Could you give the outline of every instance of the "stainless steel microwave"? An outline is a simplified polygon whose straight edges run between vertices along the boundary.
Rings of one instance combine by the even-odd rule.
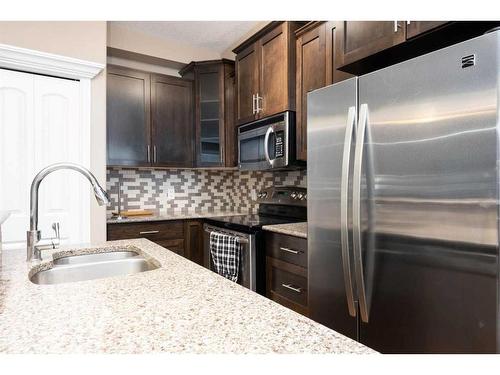
[[[238,128],[238,161],[239,169],[246,170],[296,169],[305,167],[305,162],[296,159],[296,143],[295,120],[295,113],[291,111],[287,111],[282,113],[259,120],[243,125]]]

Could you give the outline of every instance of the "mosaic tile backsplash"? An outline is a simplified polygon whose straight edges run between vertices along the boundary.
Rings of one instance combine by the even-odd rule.
[[[110,195],[111,204],[108,208],[108,213],[117,210],[118,186],[121,185],[122,203],[122,209],[151,209],[166,213],[200,212],[207,211],[234,211],[243,212],[256,210],[257,205],[253,200],[255,193],[264,188],[271,186],[288,185],[306,187],[306,171],[279,171],[273,172],[243,171],[203,170],[169,169],[170,170],[107,168],[107,190]]]

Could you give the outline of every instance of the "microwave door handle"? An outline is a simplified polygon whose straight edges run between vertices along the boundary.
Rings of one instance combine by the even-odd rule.
[[[269,151],[268,144],[270,135],[274,132],[274,131],[273,127],[270,126],[267,130],[265,135],[264,142],[264,151],[265,157],[267,161],[270,165],[272,167],[274,163],[274,159],[271,159],[269,155]]]

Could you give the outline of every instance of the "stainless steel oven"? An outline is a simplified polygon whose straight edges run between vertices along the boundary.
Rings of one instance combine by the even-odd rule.
[[[304,167],[305,163],[296,159],[295,113],[291,111],[287,111],[276,115],[272,116],[243,125],[238,128],[238,154],[239,168],[244,170],[292,169]]]
[[[256,256],[256,243],[255,234],[239,232],[207,224],[204,224],[204,261],[205,267],[213,271],[215,270],[213,262],[210,253],[210,233],[215,232],[224,233],[239,237],[241,245],[241,253],[239,270],[237,283],[245,287],[254,291],[257,291]]]

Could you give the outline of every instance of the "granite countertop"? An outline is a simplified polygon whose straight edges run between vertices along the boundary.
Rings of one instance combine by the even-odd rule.
[[[247,215],[250,212],[224,211],[203,211],[199,212],[175,213],[170,213],[160,212],[153,215],[148,215],[127,217],[119,220],[109,215],[108,215],[107,219],[107,223],[119,223],[142,222],[162,221],[169,220],[176,220],[197,219],[214,217]]]
[[[152,353],[157,352],[180,353],[376,353],[371,349],[321,325],[216,274],[145,239],[111,241],[90,248],[52,249],[39,265],[29,266],[22,251],[7,250],[2,253],[0,272],[0,353]],[[29,281],[28,274],[42,268],[51,268],[53,259],[62,255],[99,252],[127,247],[152,259],[161,267],[155,270],[129,275],[87,281],[50,285],[35,285]]]
[[[303,238],[307,238],[307,222],[298,222],[300,223],[278,224],[272,225],[268,225],[261,227],[265,230],[282,234],[284,234]]]

